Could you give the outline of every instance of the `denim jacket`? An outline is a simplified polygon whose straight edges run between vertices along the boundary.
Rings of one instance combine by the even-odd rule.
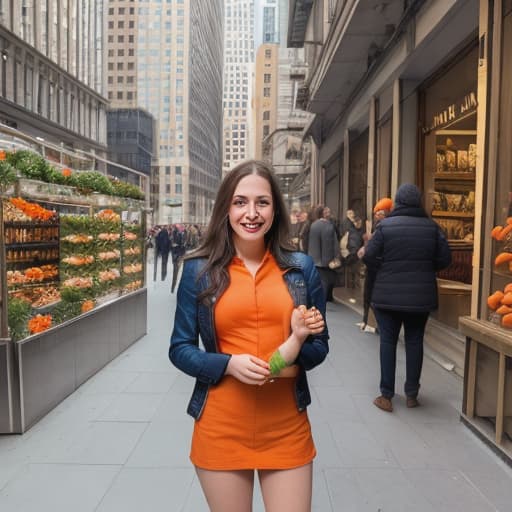
[[[207,397],[209,388],[219,383],[223,376],[231,355],[218,352],[214,320],[214,309],[217,297],[213,297],[208,305],[197,300],[198,294],[207,287],[208,278],[205,273],[198,279],[200,271],[205,266],[205,258],[186,259],[177,294],[177,304],[173,330],[170,341],[169,356],[172,363],[183,372],[196,378],[195,386],[186,412],[196,419],[200,419]],[[310,257],[300,252],[286,253],[287,259],[286,271],[284,277],[295,305],[315,306],[325,318],[325,298],[318,273]],[[312,402],[305,372],[320,364],[329,352],[327,326],[321,334],[308,337],[302,347],[295,362],[299,367],[295,391],[296,401],[299,412],[303,410]],[[198,346],[200,337],[205,350]]]

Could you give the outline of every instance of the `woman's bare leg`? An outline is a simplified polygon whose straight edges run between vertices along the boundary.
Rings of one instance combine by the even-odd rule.
[[[251,512],[252,508],[254,479],[254,470],[214,471],[196,467],[196,471],[211,512]]]
[[[312,490],[312,463],[297,468],[282,470],[259,470],[259,477],[262,494],[266,512],[311,512]]]

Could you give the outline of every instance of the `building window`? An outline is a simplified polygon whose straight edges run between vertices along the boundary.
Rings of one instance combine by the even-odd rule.
[[[264,137],[268,136],[269,132],[269,125],[264,125],[263,128],[263,137]]]
[[[263,120],[268,120],[266,121],[270,120],[270,111],[264,111],[263,114]]]
[[[182,170],[181,166],[176,166],[175,169],[175,173],[176,175],[180,175],[182,174]]]
[[[122,91],[118,91],[117,94],[117,98],[118,100],[122,100],[123,98],[123,93]]]
[[[267,59],[271,58],[272,53],[271,50],[272,49],[266,49],[265,52],[265,58]]]
[[[270,89],[269,87],[265,87],[263,91],[263,96],[266,97],[270,97]]]
[[[271,81],[271,74],[265,73],[264,76],[264,83],[270,83]]]

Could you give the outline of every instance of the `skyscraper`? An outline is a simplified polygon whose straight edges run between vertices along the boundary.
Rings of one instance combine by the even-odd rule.
[[[220,180],[220,168],[222,84],[222,46],[223,0],[172,0],[127,2],[122,0],[109,0],[109,64],[109,97],[115,107],[142,107],[156,118],[156,157],[153,163],[152,182],[156,184],[152,205],[155,211],[154,222],[162,224],[176,222],[206,222],[212,207],[214,192]]]
[[[103,65],[105,0],[1,0],[0,5],[0,121],[29,135],[75,149],[92,150],[104,155],[106,147],[106,108],[104,70]]]
[[[223,121],[223,164],[222,168],[224,173],[240,161],[254,156],[253,142],[251,137],[252,113],[251,105],[254,62],[254,0],[225,0],[224,66]]]

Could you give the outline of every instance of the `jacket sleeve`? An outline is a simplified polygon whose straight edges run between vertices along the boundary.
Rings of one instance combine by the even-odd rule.
[[[363,258],[363,262],[370,268],[374,270],[378,269],[382,260],[383,246],[383,238],[382,227],[378,226],[373,234],[366,247],[365,252]]]
[[[435,270],[438,271],[443,269],[450,265],[451,261],[451,251],[447,240],[444,234],[440,228],[437,228],[437,247],[434,265]]]
[[[295,362],[300,365],[306,370],[310,370],[324,361],[329,351],[328,341],[329,337],[327,325],[326,324],[324,331],[319,334],[309,336],[304,343]],[[326,306],[325,297],[319,274],[311,259],[308,258],[309,262],[304,265],[304,275],[308,292],[309,302],[308,307],[315,306],[321,313],[325,320],[326,317]]]
[[[217,384],[223,376],[231,355],[204,351],[199,346],[199,329],[197,295],[198,291],[197,276],[197,262],[190,260],[185,262],[177,294],[177,303],[172,334],[170,339],[169,358],[174,365],[185,373],[196,378],[200,381],[209,384]]]

